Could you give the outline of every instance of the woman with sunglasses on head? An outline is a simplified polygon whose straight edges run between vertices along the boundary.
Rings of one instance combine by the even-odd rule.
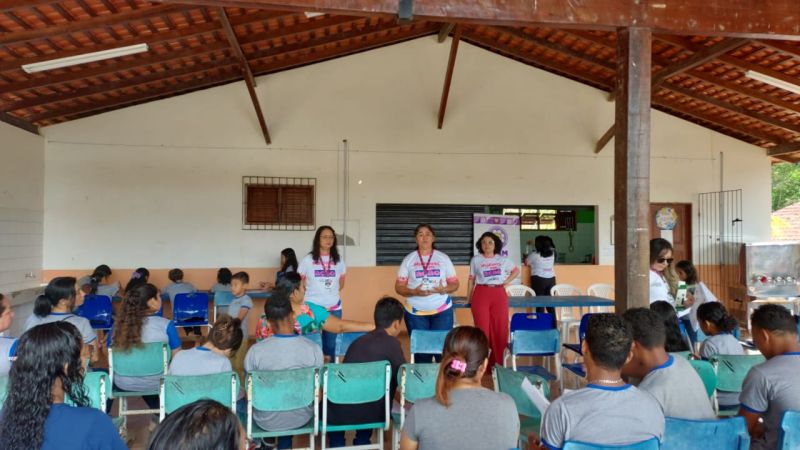
[[[649,303],[660,301],[665,301],[669,303],[674,307],[675,303],[674,295],[677,290],[677,276],[672,268],[673,256],[673,249],[671,244],[666,240],[662,238],[655,238],[650,241],[650,262],[649,285]]]

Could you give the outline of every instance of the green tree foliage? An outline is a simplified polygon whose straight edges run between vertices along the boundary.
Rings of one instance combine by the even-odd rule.
[[[772,174],[772,210],[775,211],[797,202],[800,201],[800,165],[784,163],[773,165]]]

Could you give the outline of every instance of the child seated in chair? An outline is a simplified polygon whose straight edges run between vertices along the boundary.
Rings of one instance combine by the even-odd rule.
[[[797,325],[795,319],[787,309],[780,305],[766,304],[754,311],[751,317],[752,335],[754,343],[768,361],[751,368],[744,381],[740,397],[741,407],[739,414],[745,418],[751,437],[751,450],[772,450],[777,448],[780,431],[780,423],[785,410],[800,410],[800,346],[798,342]],[[763,424],[758,421],[763,417]]]
[[[632,357],[622,369],[622,375],[627,378],[641,380],[636,387],[651,394],[661,406],[665,416],[684,419],[706,420],[715,418],[713,408],[702,380],[690,363],[683,357],[671,355],[665,350],[666,332],[663,320],[656,312],[646,308],[633,308],[625,312],[623,317],[632,329],[633,343],[631,349]]]
[[[630,327],[619,315],[601,312],[590,317],[582,348],[588,383],[585,388],[566,393],[552,402],[543,415],[541,426],[541,442],[537,445],[536,437],[532,436],[532,449],[561,449],[567,441],[577,441],[603,445],[627,445],[662,437],[665,425],[664,415],[658,402],[649,394],[624,382],[621,376],[622,367],[632,359],[631,349],[633,338]]]
[[[174,309],[175,299],[178,294],[189,294],[197,292],[195,288],[191,283],[183,282],[184,275],[183,270],[175,268],[168,271],[168,277],[171,282],[162,289],[163,293],[168,295],[170,301]],[[201,327],[188,327],[184,329],[187,336],[192,332],[197,336],[201,335]]]
[[[217,320],[209,333],[207,342],[200,346],[192,349],[179,352],[172,361],[170,365],[170,374],[182,376],[207,375],[233,371],[229,358],[240,348],[243,338],[240,321],[241,320],[224,315]]]
[[[404,317],[404,309],[402,305],[397,299],[390,297],[383,297],[375,304],[374,315],[375,329],[355,340],[348,349],[344,358],[344,363],[361,363],[379,361],[389,361],[391,365],[390,404],[395,395],[397,388],[397,373],[401,365],[406,361],[397,336],[402,328],[401,323]],[[385,400],[382,399],[371,403],[351,405],[328,403],[328,423],[334,425],[371,423],[382,422],[385,418]],[[370,445],[373,430],[356,430],[353,445]],[[330,447],[342,447],[346,445],[344,432],[328,432]]]
[[[718,302],[708,302],[700,305],[697,311],[697,318],[699,322],[699,327],[707,337],[701,344],[699,354],[704,360],[716,355],[745,355],[739,340],[733,336],[732,332],[739,327],[737,320],[728,313],[724,305]],[[735,392],[718,391],[717,396],[720,409],[738,409],[739,403],[739,393]]]
[[[321,367],[325,361],[320,346],[294,332],[295,319],[289,296],[284,290],[276,290],[265,306],[265,312],[273,333],[269,338],[252,346],[245,357],[244,365],[246,372],[284,370],[311,367]],[[254,410],[254,421],[263,429],[269,431],[279,431],[295,429],[304,426],[313,416],[312,406],[289,411],[269,412]],[[292,436],[278,438],[278,449],[292,448]]]

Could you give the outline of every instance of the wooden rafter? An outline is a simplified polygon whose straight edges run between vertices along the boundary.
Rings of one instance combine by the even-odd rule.
[[[255,88],[255,80],[253,74],[239,43],[234,30],[229,20],[227,13],[221,6],[218,10],[218,14],[226,36],[228,40],[236,58],[238,59],[248,92],[254,107],[260,128],[267,145],[271,145],[271,140],[267,126]]]
[[[39,135],[39,128],[31,123],[16,117],[4,112],[0,113],[0,122],[3,122],[28,132]]]
[[[500,33],[504,33],[535,45],[541,47],[575,58],[584,62],[607,70],[612,72],[617,69],[614,63],[573,49],[568,46],[550,41],[530,34],[514,28],[506,27],[492,27]]]
[[[448,61],[443,87],[438,115],[438,129],[442,129],[450,89],[458,48],[458,47],[462,32],[462,26],[456,25],[454,30],[454,34],[451,42],[451,46]]]
[[[800,142],[787,142],[778,145],[772,148],[767,151],[767,155],[773,157],[785,156],[788,155],[798,153],[800,152]]]
[[[451,32],[452,32],[455,25],[455,23],[444,23],[439,31],[437,39],[439,43],[444,43],[447,38]]]

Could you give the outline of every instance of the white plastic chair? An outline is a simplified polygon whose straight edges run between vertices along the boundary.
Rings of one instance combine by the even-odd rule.
[[[601,283],[591,284],[587,290],[587,295],[609,299],[615,299],[615,290],[613,285]],[[600,306],[596,307],[591,307],[589,312],[596,313],[610,313],[614,311],[614,307],[603,307]]]
[[[580,317],[576,318],[573,314],[573,308],[556,308],[558,323],[561,328],[561,342],[569,342],[569,336],[572,328],[578,328],[580,323]],[[583,295],[579,289],[573,285],[569,284],[557,284],[551,288],[551,296],[578,296]]]
[[[536,293],[530,287],[520,284],[515,285],[511,285],[506,287],[505,289],[508,296],[519,297],[532,296],[536,296]]]

